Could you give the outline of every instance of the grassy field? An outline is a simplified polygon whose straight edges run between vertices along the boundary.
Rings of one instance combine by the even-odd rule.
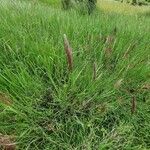
[[[115,2],[112,0],[99,0],[96,2],[98,2],[97,4],[100,9],[108,12],[114,12],[124,14],[129,14],[131,15],[139,13],[145,13],[149,14],[150,17],[150,6],[137,6],[139,5],[135,6],[127,3],[122,3],[115,1]]]
[[[7,148],[12,145],[13,149],[28,150],[150,150],[150,83],[150,37],[149,33],[150,29],[150,17],[145,13],[138,13],[133,15],[121,14],[114,11],[110,13],[102,9],[98,10],[89,16],[73,9],[68,11],[63,11],[41,3],[25,1],[20,1],[0,0],[0,142],[1,148]],[[63,35],[66,34],[73,51],[73,69],[69,72],[64,47]]]

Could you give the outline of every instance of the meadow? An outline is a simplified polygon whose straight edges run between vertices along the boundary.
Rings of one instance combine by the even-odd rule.
[[[143,11],[126,5],[122,6],[136,13],[123,13],[120,11],[108,11],[108,5],[102,5],[98,2],[97,10],[90,15],[86,14],[86,10],[81,6],[73,8],[67,11],[62,10],[57,2],[49,3],[45,2],[16,0],[12,1],[8,0],[0,0],[0,148],[14,150],[18,149],[21,150],[150,150],[150,49],[150,23],[149,6]],[[69,45],[72,49],[71,60],[72,58],[72,68],[68,68],[68,62],[64,45],[64,34],[66,34]]]

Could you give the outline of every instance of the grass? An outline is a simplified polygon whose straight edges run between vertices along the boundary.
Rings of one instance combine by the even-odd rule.
[[[38,1],[46,4],[46,5],[50,5],[54,7],[60,7],[61,3],[61,0],[40,0]]]
[[[149,73],[150,69],[149,56],[149,42],[150,18],[143,14],[131,15],[103,12],[104,11],[96,12],[90,16],[81,14],[73,10],[68,11],[64,11],[47,6],[40,3],[1,0],[0,13],[0,76],[0,141],[6,135],[13,136],[17,149],[28,150],[60,150],[117,150],[146,150],[150,149],[150,116]],[[73,70],[69,72],[64,48],[63,35],[66,34],[73,51]]]
[[[122,3],[115,1],[117,2],[115,2],[111,0],[98,0],[98,4],[97,4],[99,8],[105,11],[109,12],[113,12],[123,14],[121,13],[126,14],[133,14],[142,13],[146,13],[150,12],[150,6],[136,6],[126,3]]]

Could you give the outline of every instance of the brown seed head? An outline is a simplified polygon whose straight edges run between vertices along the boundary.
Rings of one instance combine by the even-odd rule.
[[[72,49],[70,46],[69,42],[66,35],[64,33],[64,47],[66,54],[68,65],[69,70],[71,71],[73,68],[73,62]]]

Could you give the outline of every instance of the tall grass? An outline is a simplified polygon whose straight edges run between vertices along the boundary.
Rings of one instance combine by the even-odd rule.
[[[142,15],[122,15],[113,13],[97,12],[90,16],[81,14],[73,10],[66,12],[37,3],[3,0],[1,0],[0,11],[0,79],[0,140],[6,136],[13,136],[18,149],[44,150],[48,149],[63,150],[67,150],[84,149],[88,150],[123,149],[128,150],[134,149],[138,150],[150,148],[150,123],[149,66],[149,29],[150,19]],[[68,65],[64,48],[63,34],[66,34],[73,49],[73,70],[68,75]],[[107,45],[106,41],[113,36],[114,40],[111,44],[111,53],[107,56],[106,51]],[[134,45],[136,43],[135,47],[126,53],[130,45]],[[114,36],[114,28],[116,28],[116,33]]]
[[[138,13],[149,13],[150,11],[150,6],[135,6],[128,3],[121,3],[116,1],[115,3],[113,0],[108,1],[110,0],[98,0],[98,4],[97,4],[99,8],[107,12],[112,12],[127,14],[132,14],[136,15]]]

